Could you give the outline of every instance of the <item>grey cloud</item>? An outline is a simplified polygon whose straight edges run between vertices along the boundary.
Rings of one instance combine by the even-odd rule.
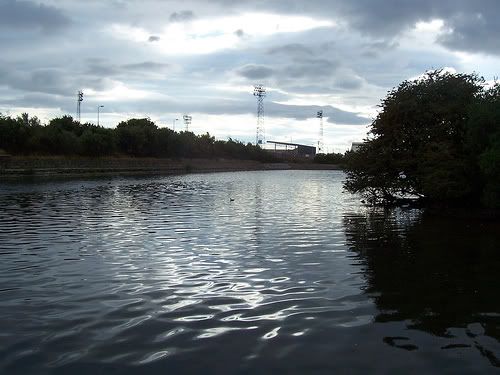
[[[74,107],[74,103],[73,98],[64,98],[58,95],[42,93],[28,93],[21,95],[15,95],[11,98],[7,99],[3,99],[0,103],[0,105],[12,107],[19,106],[34,108],[63,108],[66,112],[71,113]]]
[[[336,2],[336,7],[348,20],[352,28],[370,35],[381,36],[392,36],[412,27],[417,21],[430,19],[435,13],[433,5],[437,1],[431,0],[416,1],[410,0],[401,0],[396,3],[390,0],[383,1],[361,0],[349,2]]]
[[[140,73],[159,73],[171,68],[171,65],[166,63],[161,63],[150,61],[146,61],[138,63],[133,63],[120,65],[116,65],[104,60],[96,59],[89,59],[87,68],[85,71],[86,74],[94,75],[100,77],[109,76],[107,77],[125,75],[131,72]]]
[[[371,49],[380,50],[390,50],[398,47],[399,46],[399,42],[392,40],[382,40],[378,41],[375,41],[371,43],[367,44],[364,44],[364,47],[367,47]]]
[[[451,32],[440,36],[437,40],[446,47],[453,50],[458,50],[476,52],[492,52],[500,55],[500,21],[499,23],[500,12],[497,8],[496,13],[492,13],[460,14],[447,21],[446,25]],[[497,3],[497,7],[500,8],[500,4]]]
[[[353,90],[360,89],[362,86],[364,82],[360,77],[353,75],[343,75],[344,74],[341,75],[335,79],[335,86],[342,89]]]
[[[320,59],[308,58],[298,60],[294,63],[287,66],[284,71],[285,75],[291,78],[312,78],[329,77],[333,75],[335,71],[339,66],[339,62],[321,58]]]
[[[370,50],[366,50],[362,52],[361,53],[360,55],[365,58],[374,59],[379,57],[380,55],[378,51]]]
[[[274,74],[274,70],[266,66],[261,65],[249,64],[251,65],[246,65],[242,67],[237,70],[237,74],[248,79],[253,80],[258,79],[262,79],[270,77]]]
[[[340,20],[347,25],[348,30],[360,33],[367,37],[377,40],[383,39],[392,40],[405,31],[413,28],[416,23],[422,21],[426,22],[436,19],[444,20],[451,33],[441,37],[437,40],[448,48],[454,50],[500,54],[500,21],[500,8],[498,0],[418,0],[376,0],[310,0],[306,2],[302,0],[278,0],[271,2],[259,3],[270,11],[283,13],[307,15],[323,18],[328,18]],[[233,5],[233,9],[246,10],[253,10],[256,6],[255,2],[241,2]],[[231,1],[219,0],[219,4],[230,6]],[[370,55],[376,55],[376,51],[371,50],[364,52]]]
[[[303,120],[314,117],[319,110],[323,110],[324,116],[328,118],[329,123],[357,125],[364,125],[369,124],[370,120],[355,113],[341,110],[332,106],[320,106],[288,105],[280,104],[271,102],[266,108],[266,116],[293,118],[299,120]]]
[[[159,63],[150,61],[146,61],[146,62],[122,65],[123,68],[127,70],[144,71],[162,71],[171,67],[171,65],[166,63]]]
[[[164,113],[254,114],[255,102],[251,94],[241,97],[231,92],[223,93],[227,98],[212,98],[220,92],[209,89],[216,84],[262,83],[290,94],[282,98],[274,91],[265,99],[266,116],[304,119],[322,108],[334,123],[365,124],[370,121],[353,113],[340,111],[334,107],[284,106],[273,102],[294,99],[296,94],[327,94],[344,98],[347,103],[373,107],[389,88],[432,67],[452,66],[460,70],[479,68],[489,79],[494,73],[496,59],[492,59],[472,67],[447,50],[457,50],[500,54],[499,3],[495,0],[418,0],[350,0],[286,0],[234,2],[227,1],[224,9],[218,1],[193,0],[184,6],[195,10],[197,18],[209,20],[222,15],[240,15],[257,8],[264,13],[303,15],[325,20],[339,21],[337,28],[320,28],[302,32],[276,34],[253,38],[248,30],[236,30],[235,34],[243,38],[235,47],[204,55],[177,54],[168,57],[152,43],[140,43],[132,45],[129,41],[104,35],[107,26],[117,23],[147,29],[150,42],[157,42],[170,14],[173,22],[187,21],[195,16],[173,1],[117,0],[112,3],[124,5],[119,8],[107,1],[45,0],[20,1],[0,0],[0,45],[5,53],[0,64],[0,103],[12,106],[57,107],[65,99],[69,113],[74,112],[74,94],[80,87],[105,88],[119,80],[128,88],[150,91],[153,95],[146,100],[107,100],[106,109],[116,108],[117,114],[134,112],[154,115]],[[429,21],[436,18],[443,19],[448,33],[441,35],[437,41],[448,49],[434,47],[431,42],[416,47],[406,45],[400,34],[420,21]],[[57,35],[57,43],[45,37],[45,33],[23,32],[27,30],[51,31],[71,23],[67,16],[75,9],[80,14],[79,21]],[[156,94],[173,95],[184,103],[155,101]],[[13,7],[24,7],[36,16],[13,14]],[[84,60],[88,56],[102,56],[103,60]],[[87,97],[88,108],[93,107],[92,98]],[[57,4],[58,8],[36,4]],[[167,76],[174,66],[176,74]]]
[[[268,53],[272,55],[280,54],[296,56],[306,56],[314,54],[313,50],[303,44],[299,43],[293,43],[274,47],[268,50]]]
[[[14,88],[27,91],[42,92],[54,94],[63,94],[63,93],[71,90],[71,86],[64,71],[57,69],[48,68],[50,69],[38,69],[29,74],[18,73],[17,71],[8,84]]]
[[[103,90],[109,87],[109,81],[103,78],[90,76],[76,76],[71,72],[58,68],[43,68],[35,69],[31,72],[27,72],[20,70],[3,68],[0,72],[0,85],[4,85],[14,90],[36,93],[41,93],[65,96],[72,95],[74,91],[83,86],[97,90]]]
[[[161,38],[158,36],[153,35],[149,37],[148,40],[150,42],[156,42],[160,41]]]
[[[249,80],[255,80],[271,78],[279,84],[284,84],[289,80],[312,79],[323,79],[333,77],[340,64],[339,62],[321,58],[303,58],[293,60],[290,64],[278,65],[275,69],[265,65],[251,64],[243,66],[236,70],[237,74]]]
[[[357,29],[370,35],[378,35],[390,37],[412,27],[419,21],[430,21],[434,19],[443,19],[451,33],[441,36],[437,41],[450,49],[455,50],[500,54],[500,24],[498,20],[500,16],[500,7],[497,0],[478,0],[474,1],[462,0],[443,0],[439,1],[429,0],[413,1],[409,0],[399,1],[396,7],[388,0],[384,1],[385,4],[368,0],[353,2],[346,2],[343,7],[350,21],[352,28]]]
[[[184,10],[184,11],[172,13],[169,18],[170,22],[186,22],[191,20],[194,18],[194,14],[192,11],[188,10]]]
[[[388,1],[386,6],[381,6],[376,2],[366,0],[365,6],[360,9],[358,1],[351,9],[351,19],[353,27],[367,33],[374,33],[378,35],[391,36],[411,27],[419,21],[430,21],[434,19],[443,19],[450,32],[438,38],[438,42],[453,50],[457,50],[500,54],[500,44],[498,40],[500,36],[500,24],[498,20],[500,16],[500,7],[497,0],[478,0],[474,1],[458,0],[446,0],[437,2],[432,0],[418,1],[404,1],[398,2],[398,6],[390,6]]]
[[[99,61],[95,61],[97,62],[91,62],[88,66],[85,72],[88,74],[99,76],[115,76],[119,74],[120,74],[120,68],[114,65]]]
[[[46,31],[54,31],[70,24],[70,19],[58,9],[51,6],[25,1],[4,0],[0,4],[0,28],[29,29],[40,29]]]
[[[141,100],[133,99],[125,99],[107,104],[107,108],[118,113],[144,113],[154,116],[169,113],[197,113],[213,115],[255,115],[255,101],[251,93],[234,95],[231,99],[213,96],[198,100],[185,99],[181,97],[176,99],[168,98],[162,100],[154,99]],[[371,121],[365,118],[356,113],[342,110],[330,105],[325,106],[309,105],[290,105],[278,103],[274,101],[283,99],[276,92],[270,92],[264,103],[266,119],[285,118],[303,120],[314,118],[318,110],[323,110],[330,123],[353,125],[365,125]],[[68,110],[73,111],[72,101],[70,99]],[[87,105],[93,104],[92,98],[88,98]]]
[[[399,42],[392,40],[377,40],[379,41],[374,41],[370,43],[364,43],[361,47],[361,56],[371,58],[375,58],[379,56],[383,53],[393,50],[399,47]]]
[[[334,87],[329,82],[325,84],[318,83],[309,81],[310,82],[290,82],[285,88],[289,93],[298,94],[331,94],[336,91]]]

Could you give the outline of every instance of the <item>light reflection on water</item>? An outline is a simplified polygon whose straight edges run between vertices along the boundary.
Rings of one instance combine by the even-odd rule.
[[[0,370],[14,373],[103,370],[157,372],[167,369],[210,372],[305,371],[349,370],[359,372],[375,369],[398,371],[411,364],[415,370],[430,371],[444,364],[452,371],[492,369],[498,356],[498,301],[471,306],[454,322],[439,304],[430,304],[421,288],[411,286],[422,273],[389,269],[430,261],[434,273],[447,266],[440,258],[420,258],[413,245],[426,237],[407,239],[413,227],[422,227],[423,217],[420,211],[379,212],[360,207],[357,198],[341,191],[342,173],[333,171],[285,171],[208,174],[170,177],[59,181],[0,185],[0,299]],[[479,280],[479,298],[490,298],[491,291]],[[466,332],[471,329],[478,334],[471,345]],[[430,351],[426,362],[414,353]],[[411,298],[405,298],[406,293],[413,293],[414,304],[408,308]],[[439,322],[424,316],[440,315]],[[441,333],[455,332],[454,340]],[[499,263],[490,263],[489,275]],[[440,348],[448,345],[457,345],[446,351]],[[430,282],[439,283],[441,279],[430,277]]]

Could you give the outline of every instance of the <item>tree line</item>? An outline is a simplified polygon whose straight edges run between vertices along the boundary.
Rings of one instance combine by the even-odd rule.
[[[218,140],[208,134],[198,135],[188,131],[176,132],[168,128],[161,128],[148,118],[132,119],[120,122],[115,128],[106,128],[92,124],[75,121],[70,115],[52,119],[47,125],[42,125],[39,119],[25,113],[15,118],[0,114],[0,148],[6,152],[15,155],[59,155],[70,156],[75,155],[95,157],[122,155],[137,157],[184,158],[212,158],[216,157],[265,161],[274,161],[273,156],[260,148],[253,145],[230,139],[226,141]]]
[[[439,205],[479,205],[500,208],[500,83],[487,84],[484,79],[476,74],[449,73],[441,71],[431,71],[418,79],[404,82],[390,92],[380,105],[381,110],[373,122],[368,138],[359,151],[348,153],[345,158],[347,177],[344,187],[349,191],[363,194],[371,203],[391,204],[409,197],[416,197],[428,204]]]

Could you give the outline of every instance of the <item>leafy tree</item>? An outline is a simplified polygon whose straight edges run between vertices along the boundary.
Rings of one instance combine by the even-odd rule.
[[[348,153],[346,170],[347,176],[345,187],[349,191],[362,193],[372,202],[394,202],[397,198],[411,194],[433,202],[443,202],[452,203],[463,202],[468,198],[478,198],[481,187],[476,180],[479,168],[477,161],[481,151],[475,150],[468,138],[472,134],[479,138],[489,137],[484,124],[471,124],[477,113],[476,105],[487,98],[491,102],[490,94],[484,87],[484,80],[475,74],[453,74],[440,71],[433,71],[425,74],[422,78],[412,81],[405,81],[388,93],[387,97],[382,101],[381,110],[371,126],[370,137],[359,151]],[[493,119],[484,119],[489,125]]]
[[[152,156],[156,147],[156,139],[155,134],[158,128],[151,120],[147,118],[141,119],[132,119],[119,123],[116,129],[118,144],[120,151],[135,156]]]
[[[65,132],[72,133],[78,137],[82,135],[84,130],[85,130],[85,126],[74,120],[71,116],[65,115],[65,116],[57,118],[50,120],[48,127],[55,129],[60,132]]]
[[[207,133],[198,136],[191,132],[182,132],[178,133],[166,128],[158,128],[156,124],[147,118],[139,119],[131,119],[119,123],[117,127],[113,129],[100,127],[88,123],[82,124],[76,121],[70,116],[65,116],[52,119],[47,126],[42,126],[38,118],[23,114],[16,119],[0,114],[0,148],[13,154],[70,155],[79,155],[97,157],[119,154],[143,157],[184,157],[189,158],[196,157],[205,158],[222,157],[268,161],[274,160],[273,156],[258,147],[231,140],[225,141],[216,141],[214,137]]]
[[[20,126],[19,122],[9,116],[5,116],[0,113],[0,148],[12,153],[18,152],[22,151],[24,140],[26,135],[22,126]]]
[[[497,142],[480,155],[479,162],[480,169],[485,182],[481,198],[483,203],[487,206],[491,207],[500,208],[500,138]]]
[[[330,153],[328,154],[316,154],[314,158],[314,162],[316,163],[323,164],[336,164],[340,165],[344,163],[344,155],[339,153]]]
[[[92,125],[88,125],[87,129],[85,130],[80,138],[81,147],[81,151],[82,155],[89,156],[95,156],[99,157],[113,154],[116,150],[115,141],[112,130],[99,127]]]

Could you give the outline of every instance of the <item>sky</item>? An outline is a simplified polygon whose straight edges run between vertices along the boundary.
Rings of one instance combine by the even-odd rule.
[[[38,116],[44,123],[53,117],[68,114],[76,117],[77,90],[83,90],[82,121],[97,123],[97,107],[102,105],[99,124],[112,128],[121,121],[135,117],[150,117],[158,126],[184,129],[182,115],[192,115],[190,130],[198,134],[209,132],[218,139],[232,138],[246,142],[255,142],[257,104],[252,90],[255,84],[263,84],[268,93],[264,100],[265,118],[265,139],[269,140],[318,145],[320,126],[315,114],[321,109],[324,114],[324,150],[328,152],[345,152],[353,142],[363,141],[386,93],[406,79],[414,79],[428,70],[443,68],[451,72],[478,73],[488,81],[496,79],[500,62],[500,1],[494,0],[349,0],[185,0],[181,1],[165,0],[0,0],[0,112],[12,116],[25,112]]]

